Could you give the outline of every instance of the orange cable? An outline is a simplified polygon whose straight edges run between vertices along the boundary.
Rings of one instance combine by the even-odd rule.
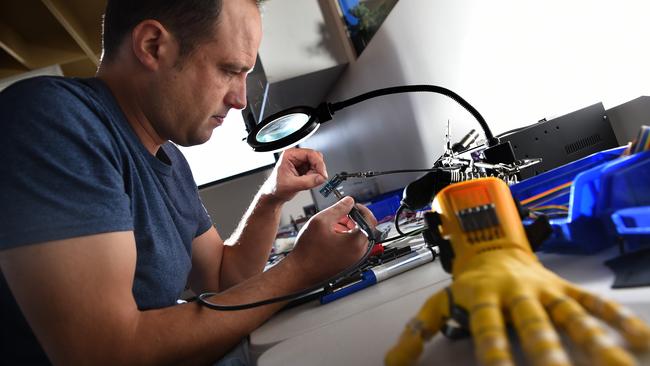
[[[523,200],[521,202],[522,205],[525,205],[540,198],[542,198],[548,195],[568,187],[574,182],[570,181],[568,182],[560,185],[543,192]]]

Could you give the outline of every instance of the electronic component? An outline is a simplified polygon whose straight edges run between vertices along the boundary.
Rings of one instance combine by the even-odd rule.
[[[528,178],[558,167],[600,151],[619,146],[602,103],[598,103],[550,120],[544,119],[534,124],[500,135],[500,140],[511,144],[515,159],[526,159],[532,157],[542,158],[544,160],[532,169],[527,169],[520,174],[520,178]]]
[[[320,193],[325,197],[336,191],[342,182],[349,178],[367,178],[381,175],[412,172],[427,172],[425,175],[410,183],[405,187],[400,205],[395,216],[397,232],[404,234],[399,227],[399,214],[405,209],[415,211],[426,207],[432,200],[436,193],[451,184],[478,178],[493,177],[501,179],[510,185],[518,182],[518,177],[521,170],[541,162],[541,159],[532,158],[515,160],[509,143],[502,143],[486,148],[482,146],[471,147],[477,142],[478,134],[472,129],[460,142],[452,145],[450,141],[449,131],[446,136],[445,152],[436,160],[432,169],[409,169],[386,171],[369,171],[352,173],[340,172],[333,177],[320,189]]]
[[[540,159],[529,159],[517,160],[509,164],[503,163],[492,164],[483,161],[457,157],[452,152],[444,155],[436,163],[433,170],[410,183],[405,187],[401,204],[406,208],[412,210],[418,210],[423,208],[429,204],[437,192],[450,184],[479,178],[494,177],[501,179],[510,185],[518,182],[518,175],[521,170],[538,163],[542,160]]]
[[[337,174],[326,183],[319,191],[324,197],[328,197],[333,191],[337,191],[340,184],[347,178],[344,176],[345,172],[342,173],[338,174]]]
[[[451,151],[458,153],[466,150],[469,149],[472,144],[477,140],[479,136],[478,132],[475,131],[477,130],[472,129],[468,134],[463,137],[460,141],[456,143],[451,146]]]

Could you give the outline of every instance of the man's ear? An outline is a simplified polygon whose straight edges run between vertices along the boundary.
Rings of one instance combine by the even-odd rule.
[[[178,44],[174,36],[158,21],[149,19],[142,22],[135,26],[131,33],[132,41],[132,49],[135,56],[145,68],[152,70],[156,70],[163,64],[174,64],[177,57],[179,49]]]

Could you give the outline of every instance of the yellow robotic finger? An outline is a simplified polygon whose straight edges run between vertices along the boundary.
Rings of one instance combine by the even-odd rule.
[[[566,296],[561,296],[553,299],[545,304],[547,310],[556,325],[566,331],[572,341],[585,350],[593,365],[636,365],[635,360],[625,351],[618,346],[593,317],[591,317],[573,298]]]
[[[391,366],[414,365],[422,351],[424,342],[428,340],[439,331],[442,323],[449,315],[447,310],[449,307],[446,291],[440,291],[428,299],[417,314],[406,326],[399,339],[397,344],[388,351],[385,358],[385,364]]]
[[[571,286],[569,290],[569,294],[578,301],[586,309],[591,313],[607,322],[610,325],[620,331],[623,336],[631,347],[636,350],[643,351],[650,349],[650,328],[647,324],[628,309],[613,301],[607,300],[578,288]]]
[[[536,298],[522,294],[515,297],[508,302],[508,307],[510,311],[512,322],[516,329],[522,344],[525,353],[531,364],[542,366],[552,365],[557,366],[571,364],[563,348],[560,340],[546,313],[544,308]]]
[[[476,355],[481,365],[488,366],[499,366],[514,365],[509,347],[505,325],[501,309],[498,302],[489,298],[482,298],[474,303],[469,310],[470,328],[476,349]]]

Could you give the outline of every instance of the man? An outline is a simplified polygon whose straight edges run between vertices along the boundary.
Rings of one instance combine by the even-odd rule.
[[[271,270],[262,273],[278,225],[281,207],[299,191],[324,183],[327,173],[321,154],[303,148],[286,151],[252,203],[239,228],[226,246],[206,215],[186,162],[173,144],[194,145],[207,141],[230,109],[245,107],[245,76],[253,68],[261,36],[261,20],[254,0],[192,1],[144,1],[109,0],[104,22],[104,53],[96,79],[37,78],[19,83],[0,93],[1,136],[0,151],[5,160],[0,168],[0,250],[2,323],[0,363],[19,364],[152,364],[205,364],[217,361],[284,304],[274,304],[242,311],[223,312],[207,309],[196,303],[174,305],[187,282],[195,292],[218,291],[210,300],[222,304],[241,304],[292,293],[332,276],[360,259],[368,241],[346,216],[354,203],[348,197],[315,216],[302,231],[292,254]]]

